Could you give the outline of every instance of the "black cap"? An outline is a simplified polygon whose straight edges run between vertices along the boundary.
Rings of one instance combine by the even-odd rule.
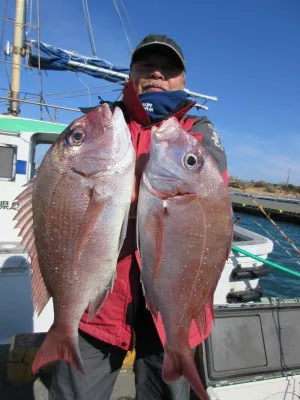
[[[132,54],[131,60],[131,64],[138,60],[138,58],[147,53],[153,52],[165,54],[168,52],[172,57],[177,59],[180,65],[185,72],[187,66],[185,65],[184,56],[182,51],[178,44],[172,39],[164,35],[154,34],[150,34],[143,39],[139,44]]]

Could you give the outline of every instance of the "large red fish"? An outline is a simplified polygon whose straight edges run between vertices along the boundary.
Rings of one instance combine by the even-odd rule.
[[[128,216],[134,181],[135,155],[132,145],[130,134],[120,109],[116,108],[113,115],[106,103],[71,123],[61,134],[45,156],[36,177],[18,197],[15,204],[18,210],[15,218],[18,222],[16,227],[21,228],[20,234],[31,258],[32,286],[34,305],[38,315],[42,310],[49,299],[53,296],[54,314],[54,322],[33,362],[33,373],[46,364],[59,359],[64,359],[83,371],[83,367],[78,345],[78,323],[85,309],[89,304],[89,318],[95,316],[113,285],[116,272],[116,262],[126,233]]]
[[[203,144],[190,135],[181,127],[176,118],[170,118],[158,128],[153,127],[150,157],[142,176],[139,195],[137,218],[138,244],[141,257],[141,278],[148,307],[156,317],[160,313],[166,333],[166,341],[164,348],[163,378],[166,382],[178,379],[182,374],[200,398],[207,399],[206,393],[198,374],[189,344],[189,331],[193,319],[196,323],[199,331],[204,334],[207,328],[205,305],[209,304],[213,315],[213,298],[215,289],[230,251],[233,231],[233,223],[232,206],[227,188],[215,161]]]

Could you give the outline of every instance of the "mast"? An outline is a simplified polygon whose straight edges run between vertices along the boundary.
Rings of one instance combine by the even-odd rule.
[[[14,33],[13,56],[12,73],[11,88],[8,95],[11,99],[10,104],[8,111],[11,115],[18,116],[20,111],[19,108],[19,98],[20,84],[21,62],[21,58],[24,54],[23,41],[23,35],[24,13],[24,0],[16,0],[16,7],[14,29]]]

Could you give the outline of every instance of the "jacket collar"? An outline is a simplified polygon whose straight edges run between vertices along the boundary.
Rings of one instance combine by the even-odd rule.
[[[126,108],[128,115],[129,119],[137,122],[143,126],[148,126],[157,125],[167,118],[163,118],[161,121],[157,121],[152,124],[142,104],[139,99],[135,83],[132,79],[126,83],[126,84],[123,90],[123,102]],[[179,119],[197,103],[195,101],[187,100],[180,104],[174,112],[166,117],[174,116]]]

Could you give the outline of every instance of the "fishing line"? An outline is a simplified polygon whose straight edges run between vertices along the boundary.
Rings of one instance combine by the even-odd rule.
[[[288,250],[284,248],[280,242],[266,229],[258,222],[257,221],[253,221],[256,225],[260,227],[266,234],[270,236],[273,241],[277,243],[277,245],[289,255],[293,260],[295,262],[299,265],[300,265],[299,259],[298,261]]]
[[[300,399],[300,398],[296,393],[289,391],[278,391],[280,392],[276,392],[272,393],[266,397],[265,397],[261,400],[267,400],[275,396],[275,395],[282,394],[284,395],[283,400],[284,400],[284,399],[288,393],[289,394],[290,394],[294,396],[295,398]]]
[[[298,254],[300,255],[300,251],[297,247],[289,237],[275,222],[266,212],[263,207],[259,205],[251,194],[247,192],[240,186],[239,182],[235,179],[235,182],[240,189],[250,198],[257,207],[264,215],[279,231],[283,236],[291,245]]]

